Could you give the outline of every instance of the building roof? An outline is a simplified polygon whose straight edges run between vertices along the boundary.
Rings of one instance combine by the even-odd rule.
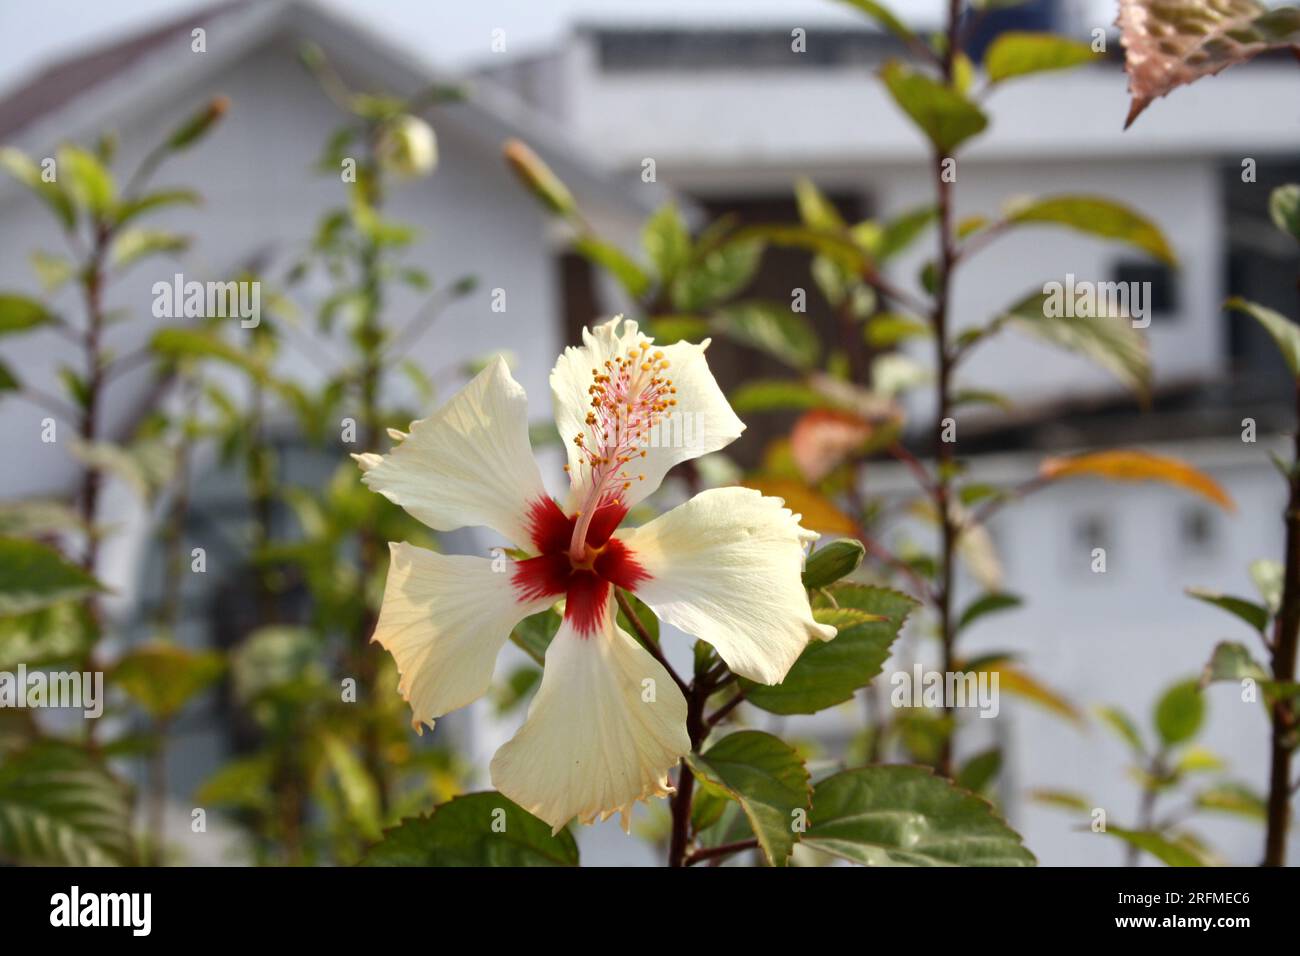
[[[185,81],[218,71],[261,46],[283,38],[316,41],[330,57],[370,82],[404,95],[435,84],[455,81],[387,42],[362,23],[308,0],[226,0],[129,36],[56,61],[40,69],[0,98],[0,141],[28,140],[35,149],[56,140],[88,136],[102,125],[144,112],[154,100],[182,87]],[[665,198],[665,191],[646,188],[642,182],[619,184],[612,169],[605,169],[582,153],[565,135],[521,99],[487,79],[476,79],[464,102],[438,107],[439,114],[462,121],[488,148],[495,149],[508,137],[524,138],[573,188],[601,200],[649,211]],[[177,43],[199,26],[209,33],[207,56],[193,57],[188,42]],[[0,180],[0,191],[11,184]]]

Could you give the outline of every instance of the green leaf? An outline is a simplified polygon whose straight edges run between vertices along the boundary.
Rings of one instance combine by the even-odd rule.
[[[1220,642],[1215,647],[1202,673],[1201,686],[1220,681],[1238,682],[1245,679],[1260,681],[1268,681],[1271,676],[1262,665],[1256,662],[1251,653],[1244,645],[1234,642]]]
[[[151,341],[151,348],[160,355],[173,359],[209,359],[226,363],[243,371],[256,381],[263,384],[270,384],[268,372],[255,355],[248,350],[238,348],[213,333],[199,329],[177,328],[165,328],[156,333]]]
[[[1001,750],[995,747],[974,755],[960,768],[955,781],[956,785],[973,793],[982,793],[997,775],[1001,768],[1002,758]]]
[[[201,109],[182,122],[168,137],[166,145],[170,150],[179,151],[187,148],[203,138],[229,109],[229,100],[223,96],[216,96]]]
[[[1222,758],[1206,748],[1194,745],[1186,748],[1181,752],[1173,767],[1173,771],[1177,774],[1216,773],[1225,769],[1226,765]]]
[[[130,448],[104,441],[87,444],[77,441],[70,449],[74,457],[87,466],[101,472],[112,475],[127,484],[140,499],[147,501],[153,493],[164,485],[168,477],[168,470],[174,463],[174,458],[167,454],[167,446],[157,440],[142,442]]]
[[[495,866],[577,866],[579,849],[567,829],[553,836],[548,826],[497,792],[479,792],[459,796],[437,807],[430,815],[403,820],[397,827],[384,831],[383,839],[369,850],[361,863],[368,866],[439,867]]]
[[[327,732],[322,738],[324,756],[331,773],[338,786],[347,820],[364,839],[371,841],[380,839],[382,833],[382,815],[379,792],[376,783],[357,754],[340,737]]]
[[[83,607],[75,604],[63,603],[15,616],[0,616],[0,670],[12,671],[21,663],[30,668],[52,666],[58,664],[75,664],[79,667],[98,636],[93,623]]]
[[[510,639],[540,665],[544,665],[546,651],[558,630],[562,620],[560,615],[553,607],[528,617],[519,623],[511,633]]]
[[[173,254],[185,251],[189,247],[190,241],[188,237],[158,230],[142,229],[127,229],[118,234],[112,245],[111,255],[114,265],[118,268],[124,268],[147,256],[157,254]]]
[[[692,770],[704,783],[725,791],[740,803],[752,827],[767,860],[773,866],[785,866],[797,839],[797,829],[803,825],[811,794],[808,772],[794,748],[768,733],[747,730],[731,734],[712,746],[703,754],[691,754],[687,758]]]
[[[130,804],[126,788],[83,748],[46,739],[29,745],[25,749],[7,755],[0,767],[0,858],[21,864],[44,866],[106,866],[128,864],[131,855]]]
[[[71,198],[58,182],[46,182],[42,177],[42,168],[37,163],[20,151],[11,147],[2,147],[0,151],[0,168],[4,169],[47,204],[54,213],[65,230],[71,230],[76,224],[76,211]]]
[[[205,780],[195,793],[195,802],[205,806],[219,806],[260,811],[267,811],[274,803],[273,783],[277,769],[275,765],[274,754],[268,750],[243,758],[234,759],[226,763]]]
[[[1280,610],[1284,585],[1284,568],[1280,562],[1269,559],[1258,559],[1249,565],[1249,574],[1258,592],[1271,613],[1276,615]]]
[[[656,268],[660,282],[666,285],[674,279],[691,254],[691,239],[684,221],[674,203],[670,202],[660,207],[645,224],[642,234],[642,245],[648,257]]]
[[[29,260],[44,292],[49,295],[61,288],[77,274],[77,266],[65,257],[36,250],[29,254]]]
[[[957,787],[923,767],[893,765],[859,768],[838,773],[815,785],[809,830],[803,837],[803,844],[856,863],[873,866],[1030,866],[1036,861],[1022,845],[1020,837],[995,815],[990,803]]]
[[[797,369],[806,371],[816,363],[820,350],[820,341],[804,314],[794,313],[784,306],[760,301],[748,301],[725,307],[716,314],[714,327],[730,338],[763,351]]]
[[[892,97],[902,110],[910,116],[940,153],[948,156],[963,142],[984,130],[987,125],[987,118],[977,106],[960,93],[927,75],[895,61],[890,61],[881,70],[881,76]]]
[[[869,250],[879,261],[885,261],[901,253],[937,219],[937,208],[932,205],[925,205],[901,214],[888,222],[875,241],[870,244]]]
[[[16,538],[4,537],[0,539],[0,615],[19,615],[65,601],[75,600],[104,589],[89,573],[65,560],[57,551],[38,542]]]
[[[158,643],[133,649],[114,666],[111,673],[112,680],[154,718],[170,718],[179,712],[191,698],[214,683],[225,671],[222,655],[214,652],[195,652],[173,644]]]
[[[1217,607],[1239,618],[1257,631],[1263,633],[1270,618],[1270,612],[1266,607],[1251,601],[1202,588],[1187,588],[1185,592],[1191,597]]]
[[[1088,812],[1093,805],[1087,798],[1080,794],[1068,791],[1048,789],[1036,789],[1029,792],[1030,799],[1041,804],[1071,811]]]
[[[1002,393],[996,391],[983,389],[959,389],[953,395],[951,401],[952,407],[958,407],[970,405],[992,405],[1004,411],[1010,411],[1013,407],[1013,403],[1009,397]]]
[[[987,614],[994,613],[1019,607],[1023,604],[1023,600],[1015,595],[1003,592],[990,592],[982,595],[970,603],[961,613],[956,630],[958,634],[975,621]]]
[[[76,510],[64,502],[53,499],[27,498],[0,503],[0,536],[25,537],[39,537],[52,533],[81,529],[81,519]]]
[[[732,241],[741,241],[749,239],[761,239],[767,244],[779,247],[800,249],[831,260],[837,267],[849,274],[858,274],[871,264],[868,255],[852,238],[836,232],[815,229],[800,225],[776,224],[763,224],[739,228],[732,236]]]
[[[1108,825],[1102,832],[1150,854],[1170,866],[1183,867],[1203,866],[1205,862],[1184,846],[1170,841],[1159,833],[1152,831],[1135,831]]]
[[[1273,221],[1281,231],[1300,241],[1300,184],[1287,184],[1274,189],[1270,196],[1269,211]]]
[[[874,0],[839,0],[860,11],[888,31],[904,41],[909,43],[917,39],[913,31],[904,24],[897,16],[884,5]]]
[[[196,191],[185,189],[158,191],[118,203],[114,213],[115,224],[119,227],[137,217],[153,210],[175,205],[197,206],[201,204],[201,198]]]
[[[846,229],[846,224],[837,209],[811,180],[805,177],[799,177],[795,183],[795,193],[797,206],[801,221],[812,229],[832,232]]]
[[[865,548],[860,541],[851,539],[839,539],[815,550],[807,560],[801,579],[805,588],[814,589],[821,588],[836,582],[858,569],[865,555]]]
[[[652,610],[633,594],[624,592],[636,615],[642,627],[649,635],[652,641],[658,642],[660,625],[658,618]],[[617,624],[631,635],[636,635],[636,630],[620,607],[616,616]]]
[[[315,635],[307,628],[285,625],[269,625],[255,630],[232,652],[230,662],[231,679],[236,699],[244,703],[278,700],[298,704],[300,697],[309,696],[325,682],[325,672],[320,660],[320,647]]]
[[[1224,304],[1226,308],[1244,313],[1254,318],[1272,337],[1294,378],[1300,379],[1300,327],[1280,313],[1261,305],[1247,301],[1239,297],[1233,297]]]
[[[1195,802],[1199,809],[1210,811],[1227,813],[1258,821],[1266,820],[1267,813],[1267,805],[1265,800],[1245,784],[1230,782],[1223,782],[1212,785],[1196,795]]]
[[[1147,342],[1140,332],[1133,328],[1129,318],[1109,315],[1089,318],[1072,318],[1047,314],[1050,295],[1046,293],[1034,293],[1014,306],[999,320],[1049,344],[1078,353],[1102,366],[1128,387],[1143,397],[1149,393],[1152,376]]]
[[[908,339],[929,337],[933,332],[927,323],[905,316],[886,313],[872,318],[867,324],[865,333],[868,343],[877,348],[890,348]]]
[[[917,602],[905,594],[885,588],[839,584],[814,598],[814,617],[825,623],[824,618],[855,611],[880,616],[885,620],[843,622],[847,625],[830,641],[811,641],[779,685],[770,686],[741,679],[748,703],[768,712],[780,714],[812,714],[851,699],[854,693],[878,675],[889,656],[892,644]]]
[[[731,393],[730,402],[735,412],[740,415],[771,411],[804,410],[822,407],[828,404],[826,398],[814,389],[798,381],[773,379],[747,381]]]
[[[70,192],[80,206],[88,210],[97,218],[105,218],[112,209],[116,200],[116,186],[110,173],[93,153],[72,145],[66,145],[57,150],[57,165],[60,177],[64,178],[68,184]]]
[[[573,217],[577,212],[576,201],[568,188],[533,150],[520,140],[512,139],[504,143],[503,154],[507,164],[522,183],[550,211],[566,219]]]
[[[764,243],[759,239],[749,239],[743,241],[727,242],[688,262],[679,272],[672,283],[671,298],[674,307],[687,312],[702,311],[717,306],[742,290],[749,284],[758,268],[764,249]]]
[[[984,58],[984,66],[992,83],[1011,78],[1039,72],[1071,68],[1097,58],[1088,43],[1046,33],[1013,32],[1001,33],[989,47]]]
[[[0,294],[0,335],[25,331],[53,321],[54,317],[40,302],[23,296],[8,294]]]
[[[21,384],[8,365],[0,360],[0,393],[11,391],[15,391],[21,388]]]
[[[648,291],[652,282],[641,266],[614,245],[591,235],[582,235],[573,241],[575,251],[599,267],[606,270],[616,279],[631,298],[640,300]]]
[[[1204,702],[1198,681],[1194,679],[1175,684],[1167,690],[1157,702],[1154,714],[1155,726],[1166,747],[1183,743],[1193,738],[1200,729],[1204,716]]]
[[[1145,754],[1145,749],[1140,732],[1136,724],[1128,715],[1118,708],[1104,706],[1097,708],[1098,717],[1139,756]]]
[[[1063,226],[1093,236],[1120,241],[1141,250],[1170,265],[1176,265],[1176,258],[1158,227],[1138,212],[1116,201],[1100,197],[1081,195],[1063,195],[1032,201],[1017,207],[1005,219],[1011,224],[1047,224]]]
[[[711,327],[707,319],[692,315],[658,314],[649,319],[643,330],[646,334],[654,338],[660,345],[683,341],[698,343],[709,337]]]

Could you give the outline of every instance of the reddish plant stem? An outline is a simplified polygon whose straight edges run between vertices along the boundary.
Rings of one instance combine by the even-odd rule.
[[[1300,631],[1300,472],[1300,388],[1296,389],[1297,424],[1294,439],[1295,457],[1289,479],[1289,492],[1285,515],[1286,531],[1283,596],[1280,609],[1275,621],[1271,652],[1272,676],[1275,681],[1290,682],[1296,680],[1297,636]],[[1292,700],[1281,694],[1271,707],[1271,753],[1264,866],[1285,866],[1287,836],[1290,819],[1289,801],[1292,788],[1290,777],[1294,738],[1297,731],[1296,711]]]
[[[952,672],[955,661],[953,607],[954,562],[958,532],[950,507],[953,455],[953,443],[945,440],[946,424],[951,416],[952,355],[948,346],[949,311],[956,251],[953,233],[952,189],[945,172],[946,155],[937,148],[932,156],[938,214],[939,255],[932,322],[937,362],[935,444],[937,465],[932,494],[941,530],[941,556],[937,600],[944,673]],[[947,38],[942,60],[944,82],[952,85],[959,40],[960,0],[948,0]],[[952,738],[955,728],[955,714],[951,701],[946,701],[944,710],[950,724],[939,754],[937,770],[945,776],[952,776]]]
[[[758,844],[756,837],[718,846],[696,850],[688,854],[684,862],[684,866],[690,866],[704,861],[711,860],[756,848]]]
[[[691,687],[685,683],[670,665],[659,646],[641,622],[624,591],[616,588],[615,593],[617,604],[632,627],[642,645],[667,672],[685,696],[689,699],[691,692]]]
[[[683,759],[679,764],[676,791],[671,798],[670,807],[672,823],[668,863],[670,867],[685,867],[690,837],[690,822],[693,802],[694,776],[687,761]],[[709,730],[703,718],[703,709],[707,693],[702,686],[693,683],[687,696],[687,726],[692,752],[698,750]]]
[[[669,867],[682,867],[686,865],[691,836],[690,826],[694,786],[694,776],[687,761],[683,759],[679,764],[676,791],[670,799],[671,829],[668,863]],[[687,730],[692,752],[697,752],[707,737],[711,726],[704,716],[704,711],[708,698],[717,687],[699,672],[685,691],[687,706]]]

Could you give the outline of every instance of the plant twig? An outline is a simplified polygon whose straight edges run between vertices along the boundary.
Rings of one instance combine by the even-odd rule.
[[[712,847],[696,850],[687,855],[683,865],[690,866],[705,861],[752,849],[757,848],[758,842],[756,838],[749,838],[744,840]]]
[[[744,701],[747,693],[743,686],[724,704],[716,711],[704,721],[708,727],[713,727],[722,720]]]
[[[1300,385],[1295,395],[1298,424],[1294,439],[1295,461],[1289,477],[1289,495],[1285,513],[1286,533],[1283,594],[1280,609],[1275,621],[1272,651],[1272,676],[1275,681],[1292,682],[1295,678],[1298,636],[1300,632]],[[1280,695],[1271,708],[1271,753],[1264,866],[1285,866],[1286,842],[1290,819],[1292,736],[1297,730],[1296,712],[1291,698]]]
[[[668,673],[685,696],[690,697],[692,690],[678,675],[667,660],[658,644],[652,638],[638,617],[625,592],[621,589],[615,588],[616,601],[626,617],[640,642],[645,648]]]

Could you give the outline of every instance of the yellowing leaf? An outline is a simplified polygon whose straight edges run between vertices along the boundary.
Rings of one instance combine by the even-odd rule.
[[[801,522],[805,527],[822,532],[856,535],[858,531],[856,522],[823,495],[797,481],[788,479],[756,479],[743,482],[744,486],[756,489],[765,495],[783,499],[787,508],[803,516]]]
[[[1227,511],[1235,511],[1235,504],[1223,488],[1211,477],[1179,459],[1135,450],[1111,450],[1068,457],[1047,459],[1040,466],[1040,476],[1051,481],[1073,477],[1095,477],[1119,481],[1155,481],[1173,485],[1202,496]]]
[[[1079,708],[1055,690],[1043,684],[1027,673],[1006,663],[996,661],[992,661],[975,668],[976,672],[996,672],[999,676],[999,692],[1003,691],[1024,698],[1077,724],[1083,724],[1083,716]]]

